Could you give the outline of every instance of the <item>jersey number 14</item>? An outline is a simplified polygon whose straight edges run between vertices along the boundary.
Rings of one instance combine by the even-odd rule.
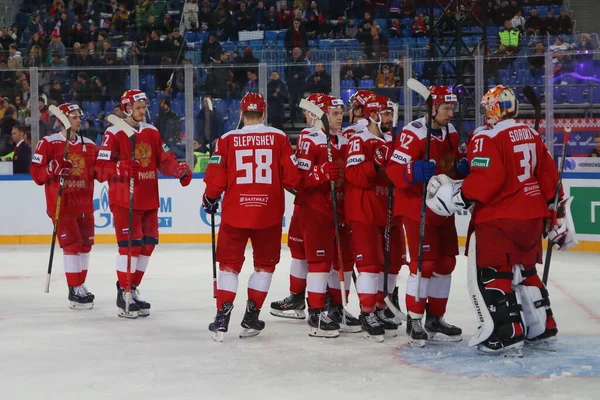
[[[245,175],[236,177],[236,184],[254,184],[252,183],[268,184],[272,184],[272,171],[271,166],[273,161],[272,150],[270,149],[244,149],[235,151],[236,169],[238,172],[243,171]]]

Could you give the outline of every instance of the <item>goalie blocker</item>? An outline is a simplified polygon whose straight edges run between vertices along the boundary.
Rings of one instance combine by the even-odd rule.
[[[537,132],[515,121],[518,105],[513,90],[505,86],[498,86],[487,92],[481,103],[485,112],[486,126],[477,129],[470,140],[467,156],[470,166],[470,174],[462,181],[455,181],[444,175],[435,176],[428,182],[426,205],[439,216],[448,216],[473,205],[472,227],[469,233],[468,255],[469,259],[469,290],[476,313],[481,325],[469,344],[488,355],[522,356],[522,345],[528,344],[540,349],[553,350],[557,332],[556,324],[551,310],[548,292],[538,275],[535,265],[542,262],[542,235],[544,231],[544,220],[550,217],[549,203],[553,200],[558,181],[557,167]],[[569,230],[570,218],[568,207],[564,207],[564,216],[548,232],[564,250],[574,243],[574,232]],[[569,205],[568,199],[560,204]]]

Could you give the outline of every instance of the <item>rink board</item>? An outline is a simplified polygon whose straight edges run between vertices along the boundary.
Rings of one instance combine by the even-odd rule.
[[[7,177],[0,181],[0,190],[3,205],[0,209],[0,244],[45,244],[50,242],[52,229],[51,222],[45,211],[44,189],[30,180]],[[188,187],[182,188],[178,180],[166,178],[159,180],[160,199],[159,220],[161,243],[210,243],[210,218],[202,210],[201,199],[205,186],[200,174]],[[581,251],[600,251],[600,179],[565,179],[565,190],[575,196],[572,209],[580,243],[575,249]],[[107,184],[96,182],[93,201],[96,226],[96,243],[103,244],[115,243],[113,222],[109,204]],[[283,242],[287,242],[287,229],[293,210],[293,195],[286,192],[286,205],[284,218],[282,222],[284,235]],[[456,222],[460,244],[464,245],[470,214],[456,215]],[[215,217],[217,228],[220,221],[220,214]]]

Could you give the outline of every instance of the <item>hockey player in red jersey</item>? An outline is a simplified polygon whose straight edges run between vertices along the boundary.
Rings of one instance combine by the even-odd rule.
[[[148,99],[144,93],[138,90],[128,90],[121,95],[120,107],[126,116],[125,121],[136,131],[131,139],[121,130],[114,126],[109,127],[105,132],[96,165],[97,178],[101,182],[108,182],[110,207],[113,215],[118,248],[118,256],[116,265],[117,277],[117,304],[119,316],[129,318],[150,315],[151,304],[140,298],[138,289],[148,265],[150,257],[159,240],[158,221],[159,197],[157,172],[180,179],[181,185],[186,187],[191,182],[192,172],[187,164],[178,162],[176,157],[162,140],[160,133],[155,127],[144,121]],[[129,313],[126,312],[125,295],[127,284],[127,276],[129,229],[132,229],[131,240],[131,289],[132,297],[129,306]],[[132,176],[134,177],[133,216],[133,224],[129,227],[129,183]],[[135,160],[132,161],[132,141],[134,154]]]
[[[338,337],[340,332],[357,332],[361,331],[360,322],[342,307],[342,290],[349,292],[353,262],[349,226],[344,222],[343,197],[343,171],[342,166],[346,161],[347,140],[340,132],[343,119],[344,105],[342,101],[326,94],[319,99],[317,106],[326,113],[329,120],[332,162],[328,162],[327,136],[323,130],[307,135],[302,142],[301,148],[297,149],[298,167],[302,174],[302,181],[299,187],[296,202],[300,207],[305,253],[308,264],[307,286],[309,310],[309,335],[321,337]],[[340,224],[339,229],[342,252],[343,265],[339,265],[335,239],[335,232],[330,182],[336,182],[336,199]],[[331,298],[329,309],[325,312],[325,298],[328,285]],[[338,269],[343,268],[345,279],[345,288],[341,288]]]
[[[292,259],[290,266],[290,295],[282,300],[271,302],[271,315],[285,318],[304,319],[306,306],[305,301],[306,279],[308,272],[308,266],[304,251],[304,242],[302,232],[302,225],[299,213],[299,206],[295,205],[288,229],[288,245]],[[320,129],[320,121],[316,117],[306,110],[304,113],[306,119],[307,127],[302,130],[297,139],[296,148],[300,149],[304,137]],[[307,97],[307,101],[317,104],[318,100],[325,94],[319,93],[313,93]]]
[[[412,344],[420,347],[425,345],[426,340],[441,340],[460,341],[462,332],[460,328],[447,323],[444,319],[451,283],[451,274],[455,267],[458,250],[458,241],[454,218],[443,218],[430,211],[426,212],[422,265],[422,271],[420,301],[416,302],[417,286],[417,272],[420,232],[420,219],[423,190],[423,186],[436,172],[455,177],[458,158],[459,137],[451,121],[456,103],[456,97],[446,86],[431,86],[430,91],[432,100],[431,121],[424,117],[413,122],[403,128],[385,172],[396,186],[394,215],[403,217],[410,257],[410,274],[407,281],[406,294],[406,306],[408,311],[406,332],[411,338]],[[430,159],[425,161],[425,153],[428,124],[431,128]],[[427,310],[424,331],[421,320]]]
[[[244,128],[230,131],[219,138],[215,152],[211,158],[205,175],[206,190],[203,196],[203,207],[208,214],[217,212],[219,198],[224,193],[217,247],[217,260],[219,264],[219,274],[217,282],[217,313],[214,321],[208,326],[215,340],[222,341],[224,332],[228,331],[229,321],[238,286],[238,277],[244,261],[244,253],[249,238],[252,242],[254,270],[249,279],[246,311],[241,324],[243,329],[239,337],[257,336],[266,324],[258,318],[268,292],[274,270],[280,259],[282,224],[285,202],[284,189],[295,189],[300,179],[296,158],[288,138],[284,132],[263,124],[266,113],[266,102],[260,94],[249,93],[241,100],[240,109],[244,123]]]
[[[372,97],[375,93],[365,90],[359,90],[350,96],[349,103],[349,117],[351,125],[344,129],[343,134],[346,138],[350,139],[357,131],[365,128],[369,122],[368,118],[365,114],[363,108],[368,98]]]
[[[389,181],[385,174],[385,169],[393,151],[393,143],[386,142],[385,133],[389,132],[392,124],[393,103],[385,96],[373,95],[366,100],[362,108],[369,124],[358,127],[349,142],[345,174],[346,183],[345,200],[345,215],[351,226],[354,255],[359,273],[357,280],[357,290],[361,305],[361,321],[364,335],[376,341],[383,341],[384,333],[393,336],[397,335],[398,325],[394,320],[394,315],[388,309],[383,297],[384,273],[384,233],[387,217]],[[405,245],[401,217],[394,217],[390,237],[390,264],[387,284],[389,288],[395,288],[399,271],[405,260]]]
[[[550,216],[549,205],[553,200],[558,182],[557,167],[538,133],[534,130],[514,120],[518,112],[518,103],[513,90],[506,86],[496,86],[485,94],[481,103],[487,125],[476,130],[469,143],[467,155],[470,165],[470,174],[462,181],[456,181],[445,175],[435,176],[428,185],[428,206],[439,215],[446,217],[473,205],[474,234],[469,239],[469,292],[476,308],[481,325],[469,345],[477,345],[480,352],[493,355],[521,356],[524,343],[539,349],[553,350],[557,332],[547,290],[537,274],[535,264],[541,262],[544,219]],[[558,210],[559,222],[548,231],[549,237],[563,249],[574,244],[574,233],[568,198]]]
[[[70,309],[89,309],[93,307],[94,295],[87,290],[85,284],[90,258],[90,252],[94,242],[93,192],[94,186],[96,157],[98,150],[94,142],[79,135],[83,114],[79,106],[75,104],[66,103],[59,106],[59,110],[68,118],[71,125],[67,158],[63,159],[67,137],[66,129],[63,127],[61,132],[46,136],[39,141],[32,159],[31,172],[33,180],[39,185],[45,185],[46,203],[46,212],[53,221],[55,217],[60,178],[64,177],[63,191],[57,229],[58,242],[63,251],[63,262],[69,293]]]

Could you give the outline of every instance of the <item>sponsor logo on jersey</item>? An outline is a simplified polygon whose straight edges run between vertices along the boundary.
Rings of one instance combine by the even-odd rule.
[[[317,250],[316,253],[317,256],[325,256],[325,250]]]
[[[365,156],[363,155],[355,155],[348,158],[346,165],[349,166],[361,164],[365,160]]]
[[[308,171],[311,169],[312,163],[311,161],[303,158],[299,158],[297,159],[298,167],[299,169]]]
[[[290,157],[291,160],[294,165],[297,166],[298,164],[297,158],[296,158],[295,154],[292,154]]]
[[[395,150],[391,158],[392,161],[402,164],[409,164],[412,158],[411,156],[398,150]]]
[[[97,157],[98,160],[102,160],[109,161],[111,158],[111,151],[109,150],[100,150]]]
[[[168,144],[163,143],[162,147],[164,151],[164,152],[168,152],[170,150],[168,146],[166,145]]]
[[[41,164],[42,160],[43,160],[43,156],[39,154],[34,154],[33,159],[32,157],[32,162],[35,163]]]
[[[221,156],[219,155],[214,155],[209,159],[208,163],[211,164],[220,164],[221,162]]]
[[[240,205],[247,207],[263,207],[267,206],[268,200],[268,194],[240,194]]]
[[[491,165],[490,164],[491,159],[488,157],[476,157],[472,159],[471,163],[471,167],[487,168]]]

